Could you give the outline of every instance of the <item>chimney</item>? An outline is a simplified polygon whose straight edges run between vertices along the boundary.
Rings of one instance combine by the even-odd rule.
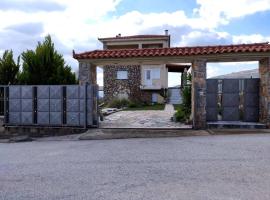
[[[168,33],[168,30],[165,30],[165,34],[167,37]]]

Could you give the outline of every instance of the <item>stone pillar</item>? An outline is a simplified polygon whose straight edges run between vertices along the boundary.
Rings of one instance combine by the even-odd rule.
[[[266,58],[259,61],[259,66],[260,84],[260,101],[259,120],[262,123],[268,124],[266,125],[270,126],[270,58]]]
[[[97,84],[96,80],[97,78],[96,65],[93,65],[92,63],[80,61],[79,64],[79,84],[83,84],[87,83],[92,84]]]
[[[192,110],[193,124],[193,128],[198,129],[205,129],[206,127],[206,61],[204,60],[194,60],[192,64]]]

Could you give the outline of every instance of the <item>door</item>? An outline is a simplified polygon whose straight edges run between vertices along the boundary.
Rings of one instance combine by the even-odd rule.
[[[145,82],[146,86],[152,86],[152,74],[150,69],[146,69],[145,72]]]

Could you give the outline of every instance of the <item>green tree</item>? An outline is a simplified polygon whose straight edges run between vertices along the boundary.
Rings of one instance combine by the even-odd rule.
[[[58,53],[55,49],[54,44],[51,38],[48,34],[43,42],[39,42],[35,50],[28,50],[22,53],[23,67],[22,71],[18,77],[21,84],[73,84],[77,83],[75,73],[72,72],[70,66],[66,65],[62,55]]]
[[[20,58],[18,56],[17,63],[15,63],[13,56],[13,51],[11,50],[6,50],[3,55],[0,59],[0,84],[6,85],[9,84],[15,84],[17,81],[17,74],[19,70],[19,62]]]

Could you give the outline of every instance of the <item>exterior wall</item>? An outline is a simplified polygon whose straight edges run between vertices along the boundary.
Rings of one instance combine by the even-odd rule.
[[[202,60],[197,60],[192,63],[192,107],[193,127],[196,129],[205,129],[206,127],[206,61]]]
[[[138,45],[138,48],[143,48],[143,45],[149,45],[154,44],[152,45],[161,44],[163,48],[165,48],[169,47],[169,40],[164,39],[156,40],[146,40],[144,41],[143,39],[139,40],[135,40],[133,41],[129,39],[128,41],[111,41],[103,42],[103,48],[106,49],[108,47],[112,48],[112,46],[125,46],[134,45]]]
[[[168,71],[166,67],[166,65],[142,65],[141,68],[141,85],[142,85],[144,89],[155,89],[168,88]],[[160,69],[160,79],[153,79],[153,87],[147,87],[145,81],[145,77],[144,70],[149,69],[155,69],[158,68]]]
[[[148,102],[148,103],[152,101],[152,93],[149,91],[144,91],[140,89],[141,81],[141,69],[140,65],[123,65],[119,66],[113,65],[106,65],[108,66],[104,66],[103,70],[104,76],[104,99],[107,103],[108,102],[116,98],[127,98],[133,101],[144,102]],[[117,71],[119,70],[126,70],[128,73],[128,78],[123,80],[118,80],[117,77]]]
[[[269,127],[270,125],[270,58],[266,58],[259,61],[259,65],[260,83],[260,107],[259,118],[260,122],[267,124]]]

